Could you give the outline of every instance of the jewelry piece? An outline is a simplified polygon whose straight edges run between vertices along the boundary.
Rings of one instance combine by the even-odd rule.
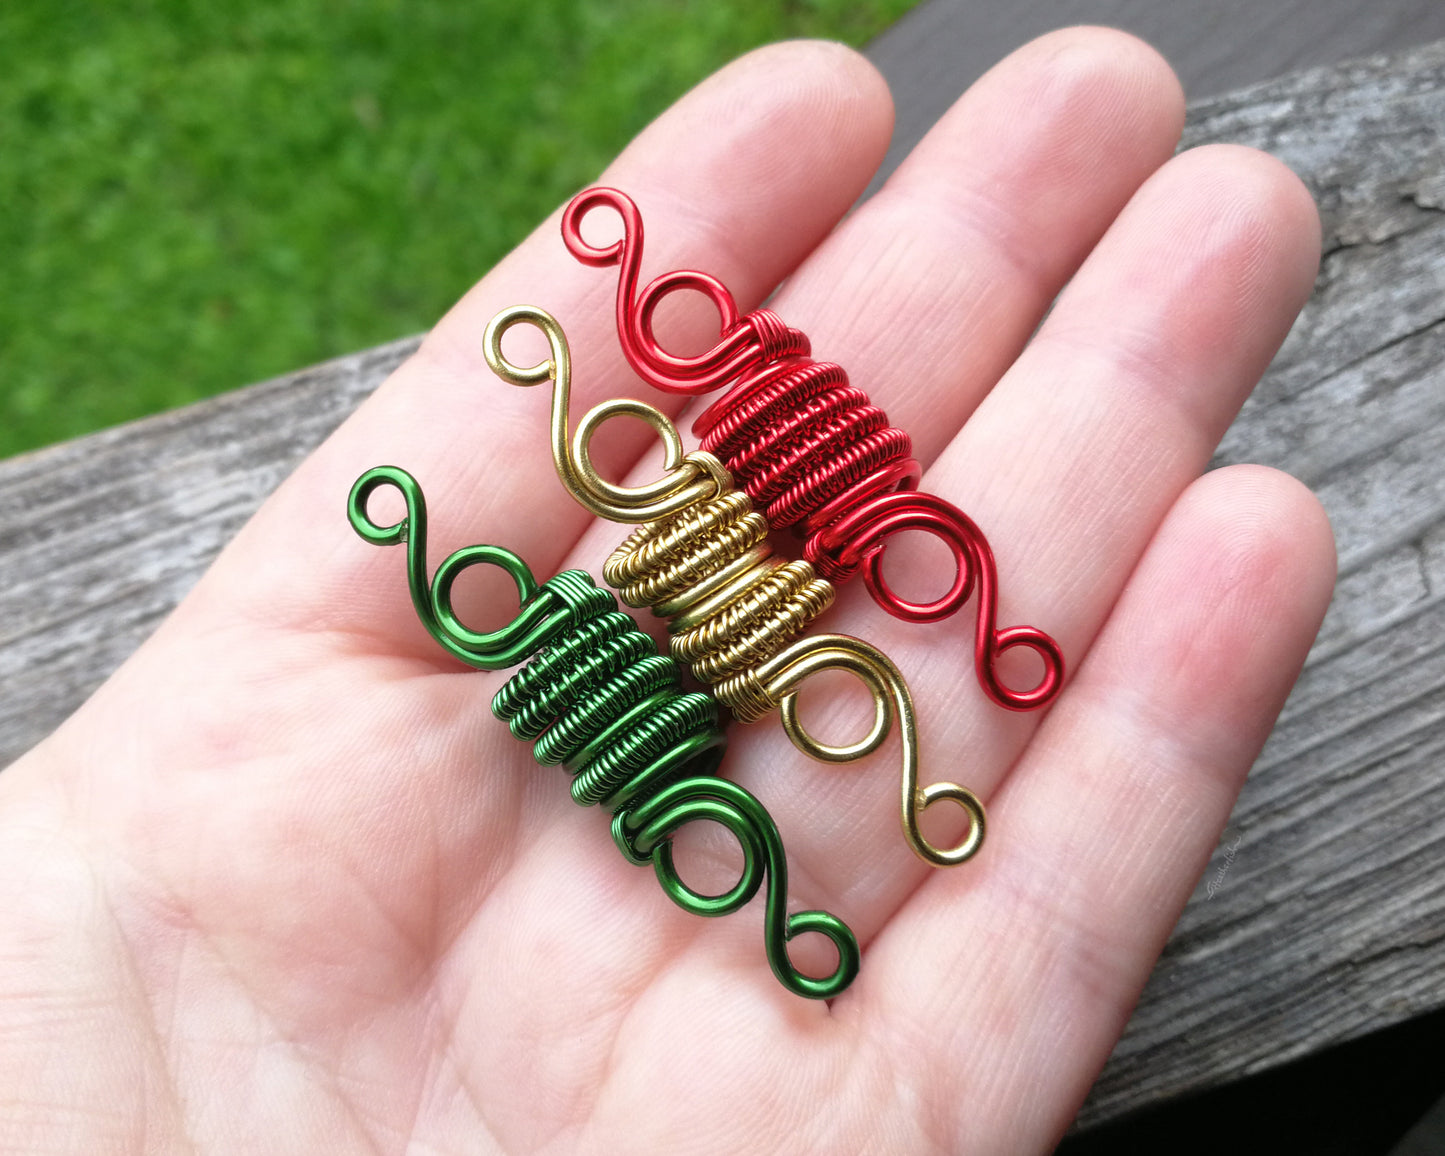
[[[376,545],[405,544],[410,593],[418,618],[440,645],[469,666],[492,671],[532,659],[494,696],[493,711],[520,740],[535,740],[534,757],[541,764],[562,764],[573,773],[572,796],[580,805],[601,804],[612,810],[612,837],[624,856],[641,866],[651,860],[662,889],[682,909],[703,916],[727,915],[747,904],[768,876],[764,933],[765,954],[776,977],[790,992],[810,998],[830,998],[842,992],[857,974],[860,956],[855,935],[840,919],[822,910],[786,914],[787,864],[777,827],[761,803],[744,789],[714,774],[726,746],[714,701],[708,695],[683,692],[674,660],[658,654],[654,642],[582,571],[568,570],[539,585],[521,557],[495,545],[474,545],[455,551],[426,579],[426,505],[419,483],[403,469],[384,465],[364,472],[350,491],[347,516],[359,536]],[[684,823],[707,818],[728,828],[740,842],[745,862],[738,883],[721,895],[703,895],[686,886],[674,868],[670,838]],[[494,632],[474,632],[459,621],[452,607],[452,584],[465,569],[478,564],[497,565],[515,582],[521,609],[510,624]],[[786,943],[803,932],[819,932],[832,941],[840,957],[833,973],[821,979],[804,975],[791,965]],[[405,498],[407,514],[393,526],[378,526],[365,511],[369,496],[382,486],[394,486]]]
[[[1056,641],[1032,626],[997,627],[997,568],[985,535],[960,509],[933,495],[916,493],[922,467],[911,455],[911,439],[851,384],[841,366],[812,360],[808,338],[767,308],[740,316],[732,294],[713,276],[689,269],[665,273],[637,292],[643,244],[643,223],[635,202],[618,190],[596,186],[577,195],[562,214],[562,234],[569,251],[585,265],[620,267],[616,308],[617,331],[624,355],[637,375],[664,392],[697,395],[731,384],[730,391],[701,414],[693,426],[705,451],[714,452],[775,528],[794,527],[805,539],[804,554],[820,575],[838,583],[861,571],[873,599],[894,617],[915,622],[935,621],[956,613],[978,587],[975,665],[981,687],[999,705],[1012,710],[1033,710],[1052,701],[1063,683],[1064,661]],[[882,566],[888,537],[908,529],[930,532],[948,547],[957,566],[951,587],[941,598],[925,604],[904,599],[887,585]],[[695,357],[676,357],[662,348],[653,333],[655,311],[665,295],[686,288],[705,294],[721,314],[722,333],[712,349]],[[1016,691],[1004,685],[995,671],[999,655],[1018,646],[1034,650],[1045,665],[1042,679],[1029,691]],[[581,237],[581,222],[590,210],[606,204],[623,219],[624,237],[608,246],[592,247]]]
[[[676,426],[657,409],[634,399],[614,399],[588,410],[569,439],[570,351],[558,322],[539,307],[517,306],[502,311],[489,324],[482,340],[488,364],[502,379],[522,387],[552,381],[550,441],[555,468],[565,487],[584,508],[609,520],[642,524],[604,564],[604,576],[629,606],[648,606],[670,622],[672,657],[690,663],[694,673],[742,723],[756,721],[777,708],[785,731],[797,749],[821,761],[846,764],[878,749],[896,718],[900,730],[903,764],[900,811],[905,840],[918,856],[937,866],[961,864],[978,850],[986,833],[983,806],[969,790],[946,781],[919,788],[915,711],[908,687],[897,667],[876,648],[852,636],[824,635],[795,640],[804,627],[834,600],[832,584],[815,576],[810,563],[777,560],[765,541],[768,525],[714,455],[704,452],[683,455]],[[798,717],[796,693],[808,676],[829,669],[845,670],[862,680],[874,703],[874,723],[864,739],[840,747],[822,743],[806,730]],[[599,475],[590,457],[591,439],[604,422],[621,414],[639,418],[662,437],[668,473],[655,482],[636,487],[614,485]],[[961,844],[938,849],[921,833],[917,816],[930,805],[945,798],[961,805],[970,822]],[[549,341],[551,359],[525,369],[508,361],[500,348],[504,333],[517,324],[535,325]]]

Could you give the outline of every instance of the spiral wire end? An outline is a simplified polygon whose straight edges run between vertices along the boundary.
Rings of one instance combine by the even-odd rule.
[[[519,305],[502,310],[488,323],[483,336],[484,355],[491,370],[510,385],[529,386],[552,380],[553,394],[550,421],[550,443],[555,469],[566,490],[588,511],[613,521],[639,523],[670,514],[716,492],[725,474],[719,461],[709,456],[684,454],[680,436],[673,422],[658,409],[635,399],[616,399],[599,404],[584,415],[574,434],[570,432],[571,356],[563,328],[550,313],[535,306]],[[665,474],[655,482],[635,487],[617,485],[602,478],[591,457],[591,440],[606,420],[626,415],[640,420],[661,437],[665,451]],[[507,358],[500,345],[507,332],[522,324],[538,329],[548,342],[551,358],[530,366],[518,366]]]
[[[783,728],[796,748],[823,762],[848,762],[878,750],[895,722],[901,739],[902,759],[900,818],[905,840],[918,857],[937,867],[959,866],[978,852],[984,841],[986,820],[982,804],[972,792],[953,782],[940,781],[921,788],[918,783],[919,750],[916,713],[911,693],[899,669],[881,651],[861,640],[848,635],[818,635],[802,640],[762,665],[754,672],[766,696],[779,702]],[[805,679],[824,670],[843,670],[857,677],[872,696],[875,720],[867,734],[856,742],[839,746],[823,743],[804,728],[798,713],[797,693]],[[968,821],[963,839],[953,847],[939,848],[924,835],[918,823],[923,811],[940,801],[953,801],[963,809]]]

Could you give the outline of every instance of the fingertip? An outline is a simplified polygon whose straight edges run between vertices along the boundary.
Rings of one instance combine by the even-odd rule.
[[[1283,162],[1262,150],[1231,143],[1211,143],[1182,152],[1170,166],[1180,184],[1192,190],[1195,200],[1223,232],[1254,249],[1257,263],[1267,260],[1283,277],[1271,277],[1270,294],[1287,293],[1292,317],[1311,293],[1318,268],[1321,246],[1321,226],[1316,201],[1302,180]]]
[[[868,57],[850,46],[837,41],[817,39],[798,39],[762,46],[739,60],[769,76],[782,71],[796,71],[803,81],[805,89],[816,92],[818,100],[838,121],[856,128],[874,148],[881,158],[888,145],[894,123],[895,111],[891,90],[885,77]]]
[[[1174,154],[1183,122],[1183,96],[1177,79],[1166,61],[1142,40],[1111,29],[1080,27],[1052,32],[1021,47],[978,80],[911,152],[885,186],[880,200],[893,201],[899,214],[914,214],[935,204],[948,207],[944,220],[965,222],[971,230],[993,239],[1000,254],[1026,277],[1042,305],[1053,297],[1142,184]],[[1038,319],[1030,315],[1027,333]]]
[[[1336,545],[1328,516],[1318,497],[1302,482],[1281,470],[1257,464],[1236,464],[1206,473],[1187,490],[1175,509],[1182,518],[1195,525],[1215,543],[1215,552],[1243,570],[1230,581],[1248,583],[1271,607],[1281,607],[1299,615],[1312,636],[1332,594],[1337,566]]]
[[[1232,792],[1257,752],[1295,680],[1319,628],[1333,590],[1336,552],[1327,516],[1315,495],[1295,478],[1269,467],[1237,464],[1199,477],[1177,500],[1130,581],[1099,650],[1103,682],[1116,691],[1127,686],[1143,727],[1172,736],[1179,749],[1200,752],[1198,763],[1226,768],[1223,787]]]
[[[989,71],[980,82],[980,89],[996,88],[1000,95],[1022,105],[1022,113],[1081,131],[1080,145],[1098,144],[1102,130],[1114,139],[1093,158],[1100,171],[1128,165],[1129,156],[1143,156],[1155,168],[1173,154],[1184,125],[1185,101],[1181,83],[1166,59],[1146,41],[1117,29],[1095,26],[1077,26],[1052,31],[1026,44]]]
[[[1167,59],[1147,41],[1121,29],[1095,25],[1077,25],[1048,32],[1020,48],[1014,56],[1055,76],[1065,91],[1097,92],[1102,98],[1146,111],[1172,149],[1183,128],[1186,102],[1181,81]]]
[[[1067,289],[1040,333],[1039,348],[1055,348],[1074,359],[1081,352],[1102,353],[1118,377],[1140,386],[1140,396],[1167,396],[1188,415],[1201,449],[1213,447],[1274,356],[1312,290],[1319,261],[1319,221],[1312,197],[1297,176],[1274,157],[1242,145],[1209,145],[1183,152],[1164,165],[1140,188]]]
[[[717,141],[708,162],[689,173],[674,173],[669,183],[677,194],[700,201],[755,205],[771,203],[779,190],[806,181],[831,215],[840,215],[859,195],[882,160],[891,136],[894,112],[891,94],[883,76],[862,54],[845,45],[825,40],[795,40],[769,44],[744,54],[699,83],[631,143],[605,177],[607,183],[629,185],[647,182],[645,174],[682,152],[697,154],[697,140]]]

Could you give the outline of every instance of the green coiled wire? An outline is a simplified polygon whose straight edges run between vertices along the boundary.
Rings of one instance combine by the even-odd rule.
[[[602,804],[612,811],[612,835],[621,852],[636,864],[651,862],[664,892],[683,909],[702,916],[728,915],[748,903],[768,877],[763,942],[772,971],[787,990],[811,998],[831,998],[845,989],[858,972],[859,950],[855,936],[843,921],[823,910],[786,914],[787,868],[782,842],[773,820],[754,795],[715,774],[725,745],[715,701],[708,695],[683,691],[676,664],[583,571],[565,571],[539,585],[522,559],[499,546],[473,545],[454,552],[426,579],[426,505],[420,486],[405,469],[381,465],[361,475],[348,499],[348,519],[361,538],[378,545],[406,544],[409,588],[419,619],[444,648],[470,666],[493,671],[531,659],[494,697],[493,709],[519,739],[534,741],[534,757],[542,764],[563,766],[573,775],[572,796],[580,805]],[[737,884],[721,895],[700,894],[683,883],[672,862],[671,836],[687,822],[709,819],[730,829],[741,845],[745,861]],[[452,587],[463,570],[480,563],[501,566],[516,584],[521,609],[511,623],[493,632],[473,632],[458,620],[452,608]],[[786,942],[805,932],[820,932],[832,941],[840,956],[833,974],[819,979],[797,972],[788,956]],[[365,511],[370,495],[387,484],[401,491],[408,512],[396,525],[378,526]]]

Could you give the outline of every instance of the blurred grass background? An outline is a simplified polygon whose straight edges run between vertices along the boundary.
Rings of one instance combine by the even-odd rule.
[[[7,456],[421,330],[559,201],[592,178],[625,141],[685,89],[730,58],[760,43],[792,36],[825,36],[861,45],[911,7],[915,0],[408,0],[265,0],[237,6],[189,0],[7,0],[0,7],[0,456]]]

